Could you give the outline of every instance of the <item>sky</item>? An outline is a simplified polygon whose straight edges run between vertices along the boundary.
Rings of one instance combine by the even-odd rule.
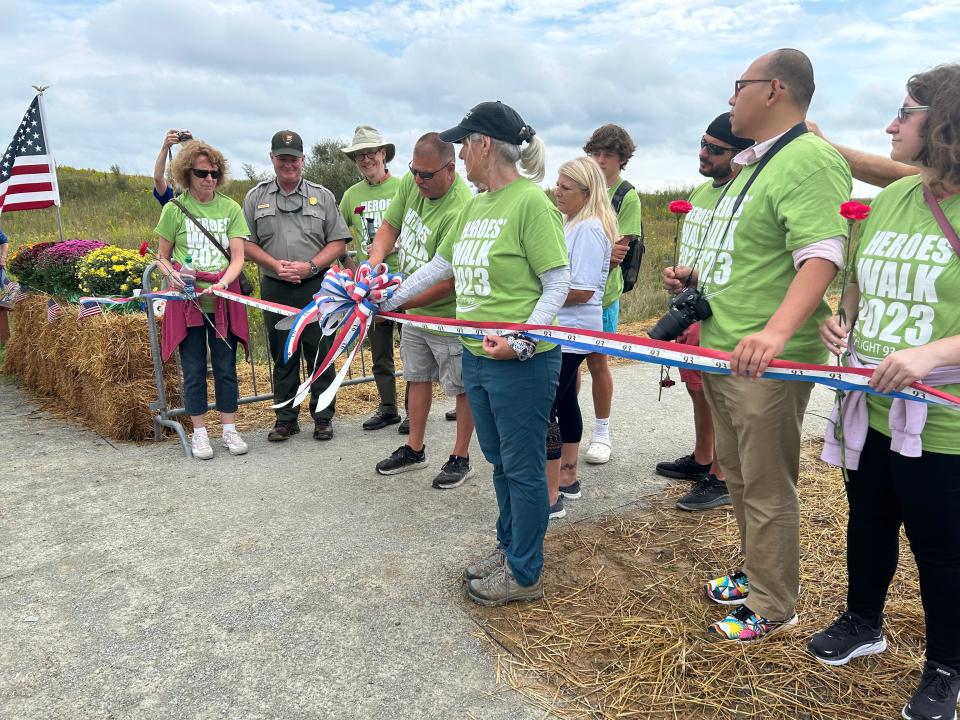
[[[610,121],[626,128],[639,147],[623,174],[641,190],[686,187],[702,181],[697,170],[698,141],[710,120],[725,110],[735,81],[755,57],[778,47],[796,47],[810,55],[818,86],[809,115],[833,141],[886,155],[890,144],[883,130],[902,103],[908,76],[940,63],[960,61],[955,29],[960,21],[960,0],[835,1],[761,0],[381,0],[367,3],[276,0],[163,1],[125,0],[0,0],[0,145],[5,146],[33,96],[32,84],[50,85],[44,98],[50,145],[58,164],[106,170],[115,164],[127,173],[150,174],[166,129],[185,128],[224,151],[238,177],[245,162],[267,171],[270,138],[278,129],[295,129],[309,144],[328,137],[349,141],[356,125],[373,125],[398,147],[391,171],[401,175],[420,134],[453,126],[478,101],[501,100],[515,108],[547,144],[547,186],[553,186],[560,163],[577,156],[593,129]],[[855,193],[870,196],[877,190],[857,184]]]

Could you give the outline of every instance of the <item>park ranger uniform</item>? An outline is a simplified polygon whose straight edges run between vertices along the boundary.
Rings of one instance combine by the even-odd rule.
[[[249,191],[243,205],[244,215],[251,230],[249,240],[275,259],[312,263],[312,258],[329,242],[339,240],[350,241],[351,235],[340,213],[333,194],[323,186],[303,178],[290,194],[284,194],[275,178],[262,182]],[[312,372],[315,358],[324,359],[331,345],[333,336],[322,336],[318,323],[310,323],[302,334],[297,351],[287,363],[283,363],[282,354],[288,331],[274,329],[281,316],[265,311],[263,315],[274,365],[273,371],[275,399],[279,402],[292,398],[300,381],[299,370],[301,351],[307,362],[308,371]],[[281,280],[268,268],[260,268],[261,293],[262,299],[300,308],[309,303],[320,288],[326,268],[313,266],[311,276],[296,284]],[[311,389],[310,414],[316,420],[331,421],[335,410],[335,402],[317,413],[317,398],[333,381],[336,372],[332,365],[314,383]],[[299,408],[287,406],[276,410],[277,421],[292,423],[298,419]]]

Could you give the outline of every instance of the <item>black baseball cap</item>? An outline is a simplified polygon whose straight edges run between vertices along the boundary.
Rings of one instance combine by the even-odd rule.
[[[531,139],[535,134],[534,129],[527,125],[514,109],[500,101],[487,101],[474,106],[464,117],[457,126],[439,133],[441,139],[446,142],[459,143],[468,136],[474,133],[479,133],[517,146]]]
[[[299,158],[304,157],[302,138],[296,132],[289,130],[281,130],[274,135],[271,142],[271,151],[273,155],[285,155]]]

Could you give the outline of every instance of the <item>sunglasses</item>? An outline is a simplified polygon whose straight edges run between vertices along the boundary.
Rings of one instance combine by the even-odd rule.
[[[910,115],[916,112],[925,111],[929,110],[929,106],[919,106],[904,106],[899,108],[897,115],[898,121],[902,123],[906,122]]]
[[[715,156],[719,156],[729,152],[733,152],[735,148],[729,147],[723,147],[706,141],[705,138],[701,138],[700,145],[700,149],[706,149],[709,155]]]
[[[215,180],[218,180],[222,175],[221,171],[217,170],[207,170],[203,169],[191,168],[191,173],[196,177],[200,179],[204,179],[210,176]]]
[[[763,83],[772,82],[773,79],[744,79],[735,81],[735,89],[734,96],[738,96],[745,85],[759,83]]]
[[[449,166],[450,162],[435,171],[422,171],[414,169],[411,162],[408,166],[409,170],[416,180],[417,175],[426,182],[432,179],[440,172]]]
[[[363,151],[359,151],[354,154],[354,160],[369,159],[375,159],[381,148],[376,148],[378,149]]]

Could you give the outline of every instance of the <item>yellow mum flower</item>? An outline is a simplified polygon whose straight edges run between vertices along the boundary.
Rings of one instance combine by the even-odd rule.
[[[125,292],[129,290],[129,288],[128,284],[124,283],[125,284],[121,284],[120,289]]]

